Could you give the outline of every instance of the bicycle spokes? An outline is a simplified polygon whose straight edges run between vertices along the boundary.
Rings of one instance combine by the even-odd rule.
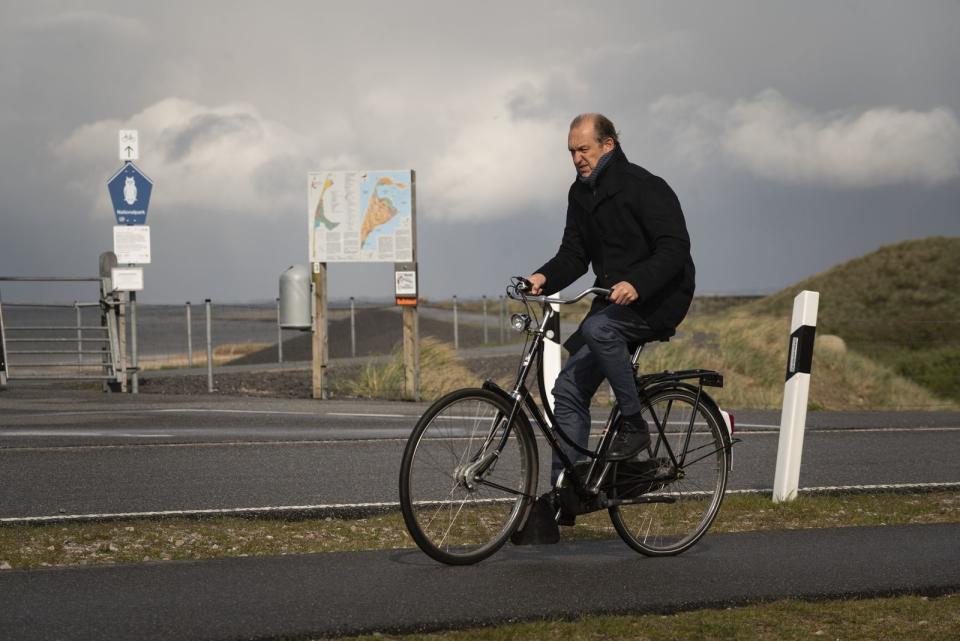
[[[631,547],[650,555],[677,554],[693,545],[707,530],[718,512],[726,486],[728,448],[722,432],[722,419],[699,402],[698,394],[684,388],[662,390],[647,401],[647,420],[658,424],[659,437],[654,459],[620,471],[614,485],[621,503],[611,507],[610,514],[616,530]]]

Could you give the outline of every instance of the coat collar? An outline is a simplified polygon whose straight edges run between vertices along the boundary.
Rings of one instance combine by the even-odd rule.
[[[617,193],[622,187],[622,181],[621,174],[624,167],[629,164],[627,159],[621,147],[618,143],[613,151],[611,159],[600,175],[594,190],[586,184],[576,179],[572,188],[572,194],[579,204],[588,212],[592,212],[599,203]]]

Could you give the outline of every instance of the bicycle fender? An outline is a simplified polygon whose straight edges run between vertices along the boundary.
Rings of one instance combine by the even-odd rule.
[[[539,461],[540,455],[540,449],[537,445],[536,435],[533,430],[533,426],[530,422],[530,420],[523,408],[522,402],[517,413],[517,418],[520,423],[520,429],[526,430],[533,439],[533,445],[534,453]],[[480,387],[499,396],[509,404],[513,406],[514,400],[510,393],[492,381],[488,378]]]
[[[490,379],[486,379],[482,385],[482,389],[492,392],[503,398],[507,402],[512,404],[514,400],[506,390],[505,390],[496,383]]]

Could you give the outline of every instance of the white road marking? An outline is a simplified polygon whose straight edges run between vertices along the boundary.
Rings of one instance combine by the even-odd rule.
[[[313,512],[319,515],[352,512],[370,512],[399,509],[399,502],[365,502],[357,503],[232,508],[111,513],[68,514],[0,518],[0,524],[6,525],[27,524],[39,524],[52,522],[85,521],[98,521],[124,519],[141,519],[158,518],[271,514],[297,512]],[[960,482],[940,482],[935,483],[883,484],[835,486],[820,486],[800,488],[799,494],[820,494],[858,492],[909,491],[927,491],[960,489]],[[726,494],[772,495],[772,488],[727,490]]]
[[[211,408],[164,408],[162,409],[144,410],[144,412],[151,413],[210,413],[267,415],[273,414],[282,415],[319,416],[322,412],[310,412],[283,410],[255,410],[233,409]]]
[[[118,414],[122,415],[139,414],[231,414],[309,416],[318,417],[323,416],[409,420],[414,421],[420,418],[420,414],[371,413],[353,412],[312,412],[281,410],[256,410],[209,408],[175,408],[141,409],[90,410],[63,412],[51,412],[10,415],[19,418],[37,418],[61,416],[100,415]],[[807,426],[807,432],[901,432],[924,431],[960,431],[960,426],[945,426],[933,427],[927,426],[905,427],[837,427],[825,426],[813,427]],[[759,434],[764,432],[742,431],[738,428],[757,428],[761,430],[779,430],[779,424],[746,423],[736,422],[736,434]],[[605,425],[607,420],[592,420],[591,425]],[[465,416],[448,416],[448,418],[474,418]],[[0,437],[6,432],[0,426]],[[73,433],[70,435],[84,435],[81,433]]]
[[[74,451],[87,450],[111,450],[165,448],[195,448],[281,446],[292,447],[309,446],[358,445],[381,444],[390,442],[401,443],[407,443],[407,437],[401,438],[384,438],[309,440],[208,441],[196,442],[119,444],[43,446],[9,447],[0,447],[0,455],[7,453]]]
[[[851,427],[847,428],[827,427],[809,427],[804,430],[808,433],[815,433],[837,435],[863,433],[867,433],[888,432],[892,433],[905,432],[949,432],[960,431],[960,427],[945,426],[943,427],[911,427],[869,428]],[[738,424],[734,432],[734,436],[748,435],[773,434],[779,433],[779,426],[774,426],[776,430],[771,430],[741,431]]]
[[[352,417],[377,418],[398,418],[416,420],[420,416],[397,414],[386,414],[364,413],[332,412],[328,412],[325,414],[329,416]]]

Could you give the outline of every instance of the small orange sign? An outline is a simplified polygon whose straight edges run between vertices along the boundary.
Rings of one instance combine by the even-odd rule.
[[[396,299],[396,304],[404,306],[417,306],[417,297],[401,297],[397,296]]]

